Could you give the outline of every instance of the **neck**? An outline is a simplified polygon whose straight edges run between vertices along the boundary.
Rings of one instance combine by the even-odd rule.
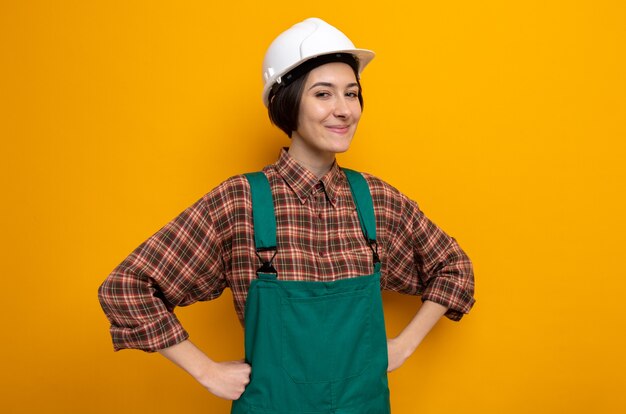
[[[314,156],[308,151],[304,151],[297,145],[293,145],[289,147],[288,152],[293,159],[295,159],[298,163],[311,172],[318,178],[322,178],[332,167],[335,161],[335,153],[318,153]]]

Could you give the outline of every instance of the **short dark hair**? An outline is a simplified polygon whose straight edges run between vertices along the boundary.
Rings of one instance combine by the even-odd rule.
[[[291,83],[284,85],[276,84],[270,92],[269,97],[268,112],[271,122],[283,131],[291,138],[293,131],[297,130],[298,126],[299,111],[303,91],[310,69],[307,73],[294,79]],[[364,106],[363,101],[362,90],[358,74],[358,68],[354,65],[350,65],[354,72],[358,86],[358,98],[361,108]]]

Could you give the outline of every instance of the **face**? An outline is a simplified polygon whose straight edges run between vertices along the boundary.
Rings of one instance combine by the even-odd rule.
[[[303,87],[300,105],[297,130],[293,132],[290,152],[302,161],[310,163],[327,160],[334,160],[335,154],[345,152],[349,147],[361,116],[361,108],[358,98],[359,87],[353,70],[348,64],[335,62],[323,65],[311,70]]]

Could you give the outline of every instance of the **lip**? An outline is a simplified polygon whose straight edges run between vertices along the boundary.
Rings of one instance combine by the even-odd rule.
[[[350,126],[348,125],[332,125],[325,128],[329,129],[332,132],[340,134],[344,134],[348,132],[350,128]]]

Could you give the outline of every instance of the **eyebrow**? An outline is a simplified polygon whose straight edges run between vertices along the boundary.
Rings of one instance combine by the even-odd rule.
[[[314,84],[308,89],[310,90],[314,88],[319,86],[324,87],[334,87],[335,85],[331,83],[327,82],[318,82]],[[347,85],[346,84],[346,88],[357,87],[358,85],[358,83],[354,82]]]

